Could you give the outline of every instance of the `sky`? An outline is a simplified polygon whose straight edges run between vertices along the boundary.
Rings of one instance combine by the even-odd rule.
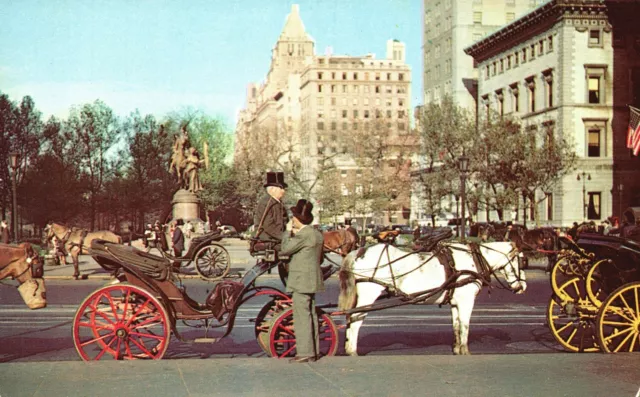
[[[407,62],[412,68],[412,107],[422,103],[421,0],[184,0],[180,1],[144,0],[23,0],[5,2],[0,9],[0,90],[18,103],[24,95],[30,95],[46,119],[51,115],[66,118],[71,107],[101,99],[122,118],[135,110],[161,118],[169,112],[189,107],[223,119],[232,130],[238,111],[244,107],[247,83],[264,81],[270,65],[271,53],[293,4],[300,4],[300,14],[307,32],[314,38],[316,54],[323,54],[328,46],[335,55],[363,55],[371,53],[384,59],[387,39],[398,39],[406,44]]]

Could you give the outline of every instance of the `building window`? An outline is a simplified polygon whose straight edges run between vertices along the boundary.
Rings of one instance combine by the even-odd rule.
[[[317,75],[319,80],[322,80],[323,74],[322,72],[318,72]]]
[[[549,36],[547,42],[547,52],[552,52],[553,50],[553,36]]]
[[[320,121],[318,121],[317,124],[317,130],[324,130],[324,122]]]
[[[342,118],[346,118],[348,117],[347,113],[349,112],[346,110],[342,110]]]
[[[509,12],[507,13],[506,14],[506,22],[508,23],[512,22],[515,18],[515,13]]]
[[[347,73],[345,72],[342,73],[342,78],[343,80],[347,80]]]
[[[353,116],[354,118],[358,118],[359,116],[358,110],[356,109],[357,110],[353,110]]]
[[[342,130],[347,130],[348,128],[348,124],[347,122],[343,122],[342,125]]]
[[[358,73],[355,73],[354,71],[353,78],[354,80],[358,80]]]
[[[378,81],[380,80],[380,74],[381,73],[377,72],[375,74],[375,80]]]
[[[331,93],[335,93],[336,91],[336,85],[331,85]]]
[[[587,152],[588,157],[601,157],[601,130],[597,128],[592,128],[588,130],[588,154]]]
[[[485,78],[487,81],[490,77],[490,67],[488,66],[486,66],[485,71]]]
[[[353,122],[353,130],[358,130],[358,124],[357,122]]]
[[[543,55],[544,53],[544,40],[540,40],[538,46],[538,53],[539,55]]]
[[[597,47],[601,46],[601,30],[597,29],[591,29],[593,30],[589,30],[589,39],[588,43],[589,47]]]
[[[323,118],[324,113],[323,112],[322,110],[319,110],[317,114],[317,118]]]
[[[504,61],[502,58],[499,62],[499,72],[501,75],[504,71]]]
[[[343,85],[342,88],[342,93],[348,93],[348,87],[347,85]]]
[[[400,131],[404,131],[405,129],[405,123],[401,122],[398,122],[398,130]]]
[[[531,78],[527,79],[526,82],[528,94],[528,107],[527,111],[530,112],[535,112],[536,110],[535,96],[536,92],[535,82],[532,76]]]
[[[380,93],[380,86],[375,86],[375,93]]]
[[[341,184],[341,190],[342,196],[348,196],[349,194],[348,190],[345,184]]]
[[[553,220],[553,197],[552,193],[545,193],[546,212],[546,216],[547,220]]]
[[[604,95],[605,94],[604,85],[607,65],[585,65],[587,84],[587,103],[592,104],[604,104],[606,103]]]
[[[535,58],[536,55],[535,46],[533,43],[530,47],[530,58],[531,60]]]
[[[363,101],[365,106],[368,106],[369,104],[369,98],[364,98],[364,99]]]
[[[353,98],[353,106],[357,106],[358,104],[358,98]]]
[[[588,220],[597,220],[601,219],[601,192],[588,192],[587,215]]]
[[[353,88],[353,92],[355,93],[359,93],[359,87],[358,85],[354,85]]]
[[[526,63],[527,61],[527,49],[525,48],[523,48],[522,53],[522,63]]]
[[[332,121],[331,124],[331,130],[335,131],[337,128],[337,123],[334,121]]]
[[[473,23],[476,24],[482,24],[482,12],[473,12]]]
[[[391,73],[387,73],[386,76],[386,80],[388,81],[392,80]]]
[[[369,93],[370,91],[370,87],[367,85],[365,85],[364,88],[364,93]]]
[[[335,97],[331,97],[331,105],[334,106],[336,105],[336,99]]]
[[[369,110],[364,110],[364,118],[369,118],[370,116]]]
[[[322,84],[319,84],[318,87],[318,92],[322,92],[322,88],[323,88]]]
[[[543,77],[545,82],[545,91],[546,107],[549,108],[553,107],[553,76],[550,70],[549,72],[543,73]]]
[[[398,110],[398,117],[399,119],[403,119],[405,115],[405,111],[403,110]]]
[[[490,104],[488,95],[484,95],[482,98],[482,104],[484,105],[485,111],[485,116],[487,121],[489,120],[490,116]]]
[[[514,68],[518,66],[519,64],[519,56],[518,52],[515,52],[513,56],[514,64]]]
[[[519,112],[519,93],[518,84],[516,83],[510,86],[512,95],[512,109],[515,113]]]
[[[322,106],[324,105],[324,97],[318,97],[317,100],[317,105]]]
[[[399,81],[404,81],[404,75],[403,73],[399,73],[398,78]]]
[[[507,59],[507,70],[510,70],[512,65],[512,59],[511,55],[508,55],[506,59]]]

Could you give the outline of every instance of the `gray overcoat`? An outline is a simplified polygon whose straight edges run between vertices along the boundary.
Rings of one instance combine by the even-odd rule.
[[[323,254],[323,235],[311,226],[304,226],[295,236],[290,237],[288,232],[283,233],[282,244],[280,255],[285,256],[291,256],[291,260],[289,264],[289,275],[287,285],[287,292],[310,293],[316,293],[325,289],[322,273],[320,266],[322,262]]]

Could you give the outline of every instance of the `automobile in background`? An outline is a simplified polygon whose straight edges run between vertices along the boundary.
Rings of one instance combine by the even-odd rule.
[[[227,237],[236,236],[238,233],[234,226],[228,225],[223,225],[218,228],[218,229],[224,237]]]
[[[392,225],[391,229],[400,231],[401,234],[412,234],[413,232],[412,228],[408,225],[402,224],[394,224],[396,225]]]

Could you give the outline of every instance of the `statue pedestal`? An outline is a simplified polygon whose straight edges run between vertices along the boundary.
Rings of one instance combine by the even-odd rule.
[[[201,201],[197,196],[197,195],[184,189],[180,189],[174,194],[172,202],[173,207],[172,216],[172,220],[181,219],[185,222],[190,221],[194,224],[201,223],[203,221],[199,218]]]

